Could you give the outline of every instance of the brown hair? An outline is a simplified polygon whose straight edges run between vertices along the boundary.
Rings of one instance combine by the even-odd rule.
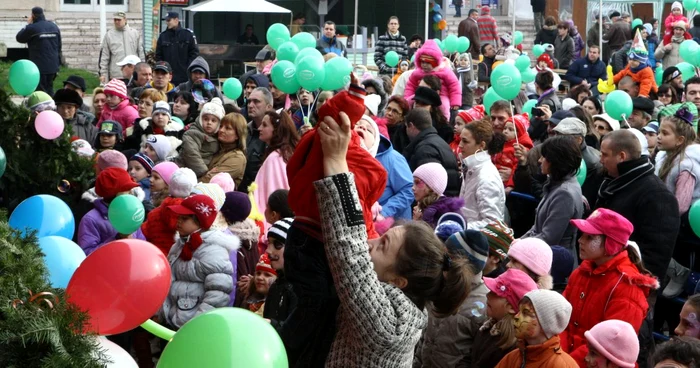
[[[409,222],[403,226],[405,230],[404,242],[399,250],[394,268],[397,275],[406,278],[407,284],[402,290],[416,305],[421,310],[427,306],[436,317],[441,318],[456,313],[460,306],[469,295],[471,282],[474,276],[466,259],[455,255],[449,255],[445,246],[435,234],[430,226],[422,222]]]
[[[569,30],[570,28],[570,27],[569,23],[565,21],[562,21],[558,23],[557,28],[560,29],[564,29]]]
[[[430,74],[423,77],[422,80],[426,84],[433,90],[439,93],[440,93],[442,85],[442,82],[439,77],[433,74]]]
[[[697,135],[692,126],[685,121],[673,116],[667,116],[662,119],[661,123],[668,121],[674,125],[673,133],[677,136],[685,138],[682,144],[671,151],[667,151],[664,161],[659,170],[659,178],[663,181],[665,181],[673,167],[677,157],[679,166],[684,157],[686,147],[695,142]]]
[[[557,23],[556,18],[552,16],[547,16],[544,21],[545,26],[555,26]]]
[[[591,96],[591,92],[589,87],[585,85],[581,84],[570,89],[568,93],[568,97],[572,99],[578,104],[579,104],[578,97],[581,93],[585,93],[588,95],[586,96]]]
[[[490,330],[490,334],[493,336],[499,335],[500,337],[497,342],[498,348],[502,350],[506,350],[512,347],[516,344],[517,340],[515,333],[515,328],[513,323],[514,315],[510,313],[506,313],[506,315],[500,320],[494,323],[494,324]],[[512,306],[517,313],[518,306]]]
[[[167,101],[165,94],[160,91],[159,91],[154,88],[148,88],[144,90],[143,91],[139,97],[139,100],[146,98],[150,99],[153,103],[160,101]]]
[[[402,121],[410,111],[410,108],[408,103],[404,98],[400,96],[395,95],[390,97],[387,103],[387,107],[389,103],[393,102],[398,105],[398,106],[402,111]]]
[[[600,141],[600,135],[595,128],[592,116],[580,105],[576,105],[568,110],[573,113],[575,117],[581,120],[587,127],[588,135],[595,136]]]
[[[632,263],[636,266],[639,272],[645,275],[650,276],[654,276],[650,271],[646,269],[641,258],[641,254],[638,254],[637,250],[632,247],[627,246],[627,249],[628,253],[628,257]]]
[[[269,111],[264,114],[269,118],[274,129],[272,137],[265,154],[265,159],[271,153],[278,149],[285,163],[290,159],[300,139],[294,124],[288,113],[283,111],[280,115],[273,111]]]
[[[501,133],[494,132],[492,124],[489,119],[484,119],[482,120],[473,122],[469,124],[465,125],[464,129],[468,129],[474,138],[477,144],[484,142],[487,151],[491,156],[502,151],[505,140],[505,136]]]
[[[246,151],[246,142],[248,131],[247,127],[247,123],[244,117],[241,114],[233,112],[235,113],[230,113],[224,116],[220,123],[220,127],[223,127],[225,125],[234,129],[236,133],[238,138],[234,145],[233,150],[241,150],[245,155]]]
[[[689,297],[688,298],[686,302],[689,305],[697,312],[700,312],[700,294],[696,294]]]

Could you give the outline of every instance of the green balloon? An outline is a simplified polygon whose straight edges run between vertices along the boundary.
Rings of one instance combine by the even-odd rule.
[[[285,60],[293,62],[297,56],[300,50],[297,44],[292,41],[288,41],[279,46],[277,50],[276,56],[277,60]]]
[[[534,82],[535,78],[536,78],[537,72],[532,68],[528,68],[523,72],[521,74],[522,82],[525,83],[529,83]]]
[[[542,55],[545,51],[545,49],[543,45],[538,44],[533,46],[533,55],[537,58]]]
[[[385,61],[388,66],[392,67],[392,68],[397,66],[395,65],[398,65],[400,58],[398,54],[394,51],[393,50],[388,52],[387,52],[385,56]]]
[[[513,35],[514,45],[520,45],[523,41],[523,35],[521,31],[515,31]]]
[[[3,149],[0,146],[0,177],[2,177],[3,176],[6,169],[6,156]]]
[[[271,71],[272,82],[274,83],[275,87],[288,94],[296,93],[299,90],[300,86],[296,78],[296,69],[293,63],[287,60],[278,61],[272,68]]]
[[[494,91],[493,87],[489,87],[485,93],[483,97],[483,102],[486,113],[490,115],[490,109],[494,102],[501,100],[505,100],[504,98],[500,96]]]
[[[300,32],[293,36],[291,39],[292,42],[297,45],[298,49],[301,50],[307,48],[316,48],[316,40],[314,36],[307,32]]]
[[[278,334],[272,326],[262,318],[247,310],[239,308],[224,307],[215,309],[195,317],[180,328],[170,342],[166,346],[159,361],[158,366],[172,368],[185,368],[198,367],[221,368],[244,366],[248,368],[288,368],[288,359],[284,346]]]
[[[284,25],[280,23],[275,23],[268,28],[266,35],[267,41],[273,49],[277,50],[278,47],[285,42],[289,41],[291,39],[289,29]]]
[[[535,99],[529,99],[523,106],[522,111],[523,113],[527,113],[529,115],[527,116],[532,116],[532,110],[537,104],[537,100]]]
[[[323,55],[320,52],[320,51],[314,48],[307,48],[299,51],[294,61],[294,64],[297,65],[303,59],[307,57],[314,57],[318,59],[322,62],[324,61]]]
[[[655,73],[655,80],[657,84],[657,86],[660,86],[662,84],[663,78],[663,73],[664,71],[662,67],[657,67]]]
[[[695,10],[699,12],[700,12],[700,2],[696,2],[696,6]],[[690,11],[690,9],[687,10]]]
[[[695,201],[691,206],[688,213],[689,221],[691,228],[696,235],[700,237],[700,201]]]
[[[351,80],[350,74],[353,70],[353,66],[347,58],[337,57],[327,61],[324,66],[325,72],[325,79],[320,89],[330,91],[340,89],[347,85]]]
[[[680,45],[679,49],[679,53],[681,57],[684,61],[692,64],[695,60],[695,54],[700,51],[700,47],[696,41],[692,40],[684,40]]]
[[[13,63],[9,71],[9,81],[12,88],[18,95],[27,96],[35,91],[39,83],[40,77],[40,73],[37,66],[31,60],[22,59]]]
[[[631,98],[629,94],[623,91],[619,90],[615,90],[606,96],[605,102],[604,104],[605,112],[615,120],[624,120],[623,116],[626,118],[630,116],[633,110],[633,103]]]
[[[582,158],[581,163],[579,169],[577,170],[576,177],[578,182],[581,187],[584,183],[587,175],[587,169],[585,161]]]
[[[131,234],[137,230],[143,222],[145,217],[145,211],[142,202],[133,195],[126,194],[117,196],[110,204],[108,210],[108,218],[113,227],[121,234]]]
[[[682,4],[683,4],[684,9],[688,10],[689,11],[697,6],[697,1],[695,0],[683,0]]]
[[[242,86],[240,81],[236,78],[229,78],[224,82],[223,89],[224,95],[230,99],[235,100],[239,98],[242,92]]]
[[[448,52],[449,53],[453,53],[457,51],[458,49],[458,38],[455,34],[450,34],[445,38],[443,42],[444,46],[444,50]]]
[[[441,50],[442,51],[444,52],[445,51],[445,47],[443,43],[440,39],[435,38],[433,40]]]
[[[522,82],[522,78],[520,72],[515,65],[505,63],[498,66],[498,68],[494,69],[491,74],[490,80],[492,87],[498,95],[508,100],[511,100],[518,96],[520,92]]]
[[[458,38],[458,52],[463,53],[467,51],[469,49],[470,45],[470,41],[467,37],[463,36],[462,36]]]
[[[296,66],[296,78],[300,85],[307,90],[312,91],[319,89],[323,83],[325,78],[325,72],[323,59],[318,59],[314,57],[305,57]]]
[[[642,26],[643,25],[643,21],[641,19],[637,18],[636,18],[632,21],[631,25],[631,29],[633,29],[638,26]]]
[[[525,72],[526,70],[530,68],[531,63],[530,59],[527,55],[523,54],[522,53],[515,61],[515,65],[517,69],[521,72]]]
[[[682,79],[684,83],[689,79],[695,76],[696,72],[695,67],[688,62],[682,62],[676,65],[676,67],[680,70],[682,75]]]

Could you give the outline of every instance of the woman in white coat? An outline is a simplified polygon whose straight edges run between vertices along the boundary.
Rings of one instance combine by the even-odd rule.
[[[491,160],[491,155],[501,151],[505,138],[501,133],[495,134],[491,124],[487,119],[467,124],[462,131],[459,144],[462,168],[462,185],[459,196],[464,199],[465,203],[461,213],[467,222],[468,229],[475,230],[480,230],[490,223],[504,221],[505,205],[505,192],[503,182],[497,169]]]

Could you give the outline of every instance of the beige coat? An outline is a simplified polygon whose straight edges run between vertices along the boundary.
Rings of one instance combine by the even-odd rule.
[[[106,32],[104,39],[102,43],[101,55],[99,63],[99,74],[108,81],[114,78],[123,78],[120,66],[117,66],[117,62],[121,61],[125,57],[129,55],[136,55],[143,61],[145,57],[143,41],[141,37],[141,33],[127,24],[122,31],[112,28]]]
[[[680,43],[672,42],[672,49],[669,51],[666,50],[663,41],[656,49],[654,55],[657,61],[657,62],[661,62],[664,68],[674,66],[683,61],[683,60],[680,56]]]

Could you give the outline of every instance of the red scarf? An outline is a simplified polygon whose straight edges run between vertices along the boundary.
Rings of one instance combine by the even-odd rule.
[[[164,129],[159,127],[153,126],[153,130],[154,134],[158,134],[163,135],[165,134],[165,130]]]
[[[183,248],[179,256],[179,258],[185,261],[190,261],[192,258],[194,252],[202,245],[203,241],[199,231],[198,231],[191,234],[188,239]]]

